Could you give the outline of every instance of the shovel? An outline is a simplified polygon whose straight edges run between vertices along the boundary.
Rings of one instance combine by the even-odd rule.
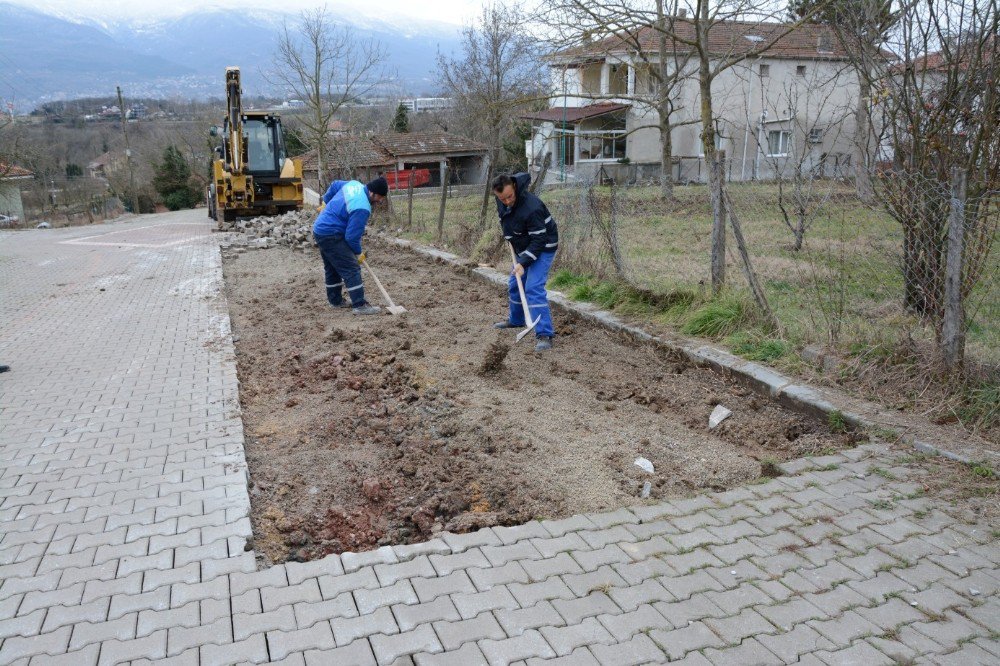
[[[395,305],[391,298],[374,272],[365,259],[362,263],[377,286],[388,305],[386,309],[391,315],[398,315],[408,312],[403,306]]]
[[[539,315],[532,321],[529,307],[527,303],[526,297],[522,281],[520,276],[515,274],[515,276],[520,296],[522,306],[527,327],[516,336],[516,342],[518,342],[526,336],[537,324],[540,321],[541,315]],[[512,245],[509,245],[513,261],[517,264],[517,259]]]

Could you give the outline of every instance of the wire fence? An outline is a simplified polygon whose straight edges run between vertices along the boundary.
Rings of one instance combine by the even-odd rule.
[[[728,221],[725,242],[725,296],[735,300],[731,312],[777,328],[781,337],[803,345],[816,344],[853,353],[886,353],[902,344],[939,348],[948,334],[977,362],[1000,367],[1000,253],[994,245],[998,224],[998,192],[957,192],[953,182],[883,173],[873,175],[874,197],[860,198],[853,180],[825,177],[814,171],[763,182],[726,182],[723,199]],[[651,302],[687,306],[712,299],[713,209],[708,184],[674,185],[671,198],[662,198],[659,187],[607,176],[606,171],[586,181],[547,184],[540,193],[559,223],[561,242],[557,268],[564,269],[560,281],[583,297],[599,288],[610,294],[610,287],[595,287],[595,282],[627,284]],[[726,333],[726,322],[717,320],[718,333]],[[733,329],[746,327],[746,321],[729,323]],[[577,279],[571,276],[592,276],[589,282]]]

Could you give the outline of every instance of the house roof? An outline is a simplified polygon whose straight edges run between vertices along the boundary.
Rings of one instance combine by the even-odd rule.
[[[479,153],[488,149],[485,145],[465,137],[445,132],[415,132],[413,133],[393,133],[377,135],[374,139],[383,148],[396,157],[409,157],[427,155],[444,155],[460,153]]]
[[[27,169],[13,165],[0,162],[0,180],[10,180],[15,179],[30,178],[34,176],[34,173]]]
[[[110,151],[102,154],[95,158],[88,164],[88,168],[93,169],[104,166],[108,166],[124,158],[124,153],[121,151]]]
[[[599,103],[581,107],[553,107],[539,112],[523,115],[522,118],[554,122],[563,122],[574,123],[591,118],[597,117],[614,112],[626,110],[630,107],[626,104]]]
[[[423,132],[419,133],[395,133],[372,136],[340,135],[330,139],[327,156],[328,168],[387,167],[394,165],[398,159],[425,156],[442,156],[474,152],[481,153],[488,149],[485,145],[464,137],[444,132]],[[304,171],[317,171],[317,158],[315,149],[301,155]]]
[[[709,31],[708,50],[712,56],[749,54],[767,43],[772,45],[763,53],[768,57],[781,58],[812,59],[817,58],[840,60],[848,59],[848,52],[829,27],[815,24],[803,24],[792,29],[789,24],[752,22],[722,21],[712,25]],[[635,39],[614,35],[604,39],[562,51],[552,57],[559,65],[572,64],[582,58],[592,58],[597,55],[612,53],[624,54],[632,51]],[[679,41],[668,40],[668,50],[686,53],[692,49],[684,41],[694,41],[695,27],[691,20],[676,18],[673,26]],[[649,25],[638,30],[638,40],[644,52],[657,52],[660,34]]]
[[[371,137],[354,135],[339,135],[330,140],[328,148],[324,156],[327,162],[326,168],[334,168],[347,169],[358,167],[381,167],[393,165],[395,161],[393,157],[373,142]],[[318,167],[317,160],[317,152],[314,148],[301,156],[304,171],[316,171]]]

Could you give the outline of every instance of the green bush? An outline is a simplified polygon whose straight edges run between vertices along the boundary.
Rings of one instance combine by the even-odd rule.
[[[723,294],[715,299],[707,302],[694,310],[688,315],[681,328],[682,332],[689,335],[693,335],[716,338],[722,337],[738,330],[746,323],[747,315],[747,310],[745,302],[734,294]]]

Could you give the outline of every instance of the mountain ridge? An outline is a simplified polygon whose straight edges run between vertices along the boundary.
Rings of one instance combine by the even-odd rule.
[[[111,94],[119,84],[129,97],[204,99],[223,96],[223,73],[226,66],[240,65],[244,73],[244,87],[248,94],[284,96],[291,95],[269,83],[263,72],[270,71],[283,23],[293,32],[300,16],[251,10],[241,11],[210,9],[157,20],[100,20],[51,14],[0,1],[0,100],[14,103],[17,112],[26,112],[45,102]],[[459,47],[459,27],[426,21],[407,22],[405,32],[388,22],[361,17],[351,27],[358,39],[378,39],[389,53],[387,67],[396,70],[395,94],[432,94],[437,91],[434,73],[438,52],[450,53]]]

